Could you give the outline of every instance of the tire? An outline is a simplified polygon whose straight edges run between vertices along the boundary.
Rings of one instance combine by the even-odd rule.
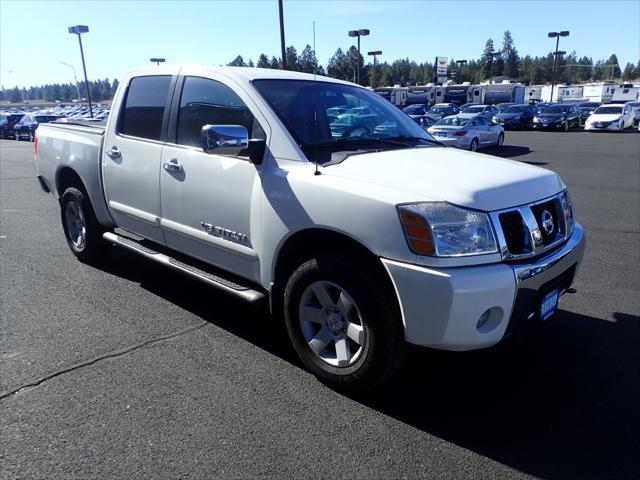
[[[66,240],[73,254],[82,262],[90,264],[99,263],[107,254],[109,249],[107,243],[103,241],[102,236],[105,230],[96,219],[94,211],[86,194],[74,187],[70,187],[65,190],[61,200],[61,220]]]
[[[321,381],[336,389],[351,391],[369,390],[392,377],[404,362],[408,349],[404,339],[400,310],[394,293],[379,273],[366,262],[352,255],[329,253],[320,253],[302,264],[294,271],[287,283],[284,294],[285,324],[289,338],[298,356],[307,369]]]
[[[569,121],[567,120],[564,125],[564,132],[568,132],[570,128],[569,123]]]
[[[496,146],[497,148],[502,147],[502,146],[504,142],[504,134],[502,133],[500,133],[497,139]]]
[[[479,144],[478,140],[479,139],[475,138],[471,141],[469,148],[470,151],[475,152],[478,150]]]
[[[19,134],[17,130],[15,130],[14,133],[14,137],[16,141],[21,141],[20,138]]]
[[[30,129],[28,138],[30,142],[33,142],[34,140],[34,135],[32,131]]]

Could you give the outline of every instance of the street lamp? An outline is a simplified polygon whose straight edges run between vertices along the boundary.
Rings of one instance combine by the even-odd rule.
[[[462,65],[463,65],[467,64],[467,60],[456,60],[455,64],[456,63],[458,67],[458,70],[460,73],[458,80],[458,82],[462,83],[462,68],[461,70]]]
[[[157,63],[156,64],[158,67],[160,63],[164,63],[165,62],[165,58],[159,58],[153,57],[155,58],[150,58],[149,61],[153,63]]]
[[[91,99],[90,90],[87,77],[86,68],[81,38],[81,34],[89,32],[88,26],[80,25],[68,27],[68,33],[73,34],[77,34],[79,42],[80,49],[83,68],[85,80],[85,85],[86,87],[90,113],[90,117],[93,118],[92,106]]]
[[[368,36],[370,34],[370,30],[366,29],[360,29],[358,30],[352,30],[348,32],[349,37],[357,37],[358,39],[357,47],[358,53],[358,64],[356,69],[356,73],[357,83],[360,84],[360,37],[364,36]]]
[[[80,93],[75,68],[70,64],[62,61],[58,62],[63,65],[67,66],[72,69],[74,78],[74,85],[76,89],[78,103],[80,103],[81,99],[80,98]]]
[[[565,37],[569,36],[570,32],[568,31],[561,31],[559,32],[548,32],[548,38],[556,38],[556,46],[554,56],[554,60],[552,74],[552,84],[551,97],[551,101],[553,101],[553,95],[555,83],[555,75],[558,56],[567,52],[558,52],[559,45],[559,41],[560,37]]]
[[[377,50],[379,51],[372,51],[368,52],[368,56],[373,56],[373,73],[372,77],[373,79],[372,83],[372,87],[375,88],[375,83],[376,77],[375,79],[376,67],[376,60],[377,56],[382,55],[382,51]]]

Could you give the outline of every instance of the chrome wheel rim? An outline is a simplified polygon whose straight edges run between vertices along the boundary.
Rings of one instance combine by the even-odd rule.
[[[470,146],[470,150],[474,152],[477,151],[477,147],[478,147],[477,141],[473,140]]]
[[[65,208],[65,220],[69,239],[77,250],[83,250],[86,244],[86,222],[85,217],[79,202],[73,200],[68,202]]]
[[[299,306],[299,323],[304,338],[310,350],[322,361],[334,367],[348,367],[354,365],[362,355],[367,339],[366,330],[359,310],[352,298],[343,288],[336,284],[328,281],[316,281],[307,287],[302,294]]]
[[[504,141],[504,137],[503,135],[499,135],[498,140],[498,146],[502,146]]]

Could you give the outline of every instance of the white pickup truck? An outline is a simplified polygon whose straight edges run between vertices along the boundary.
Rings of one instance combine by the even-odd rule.
[[[585,234],[574,218],[568,189],[557,174],[530,165],[442,146],[406,115],[375,93],[353,84],[322,77],[278,70],[166,66],[132,72],[123,79],[115,96],[106,127],[53,123],[39,126],[35,148],[39,184],[45,192],[51,192],[60,202],[63,229],[72,252],[83,262],[103,261],[114,244],[198,279],[249,302],[267,301],[273,317],[284,320],[292,345],[307,369],[331,386],[355,389],[368,388],[389,378],[401,364],[409,344],[451,350],[490,348],[525,322],[545,320],[556,310],[559,297],[571,288],[585,249]]]

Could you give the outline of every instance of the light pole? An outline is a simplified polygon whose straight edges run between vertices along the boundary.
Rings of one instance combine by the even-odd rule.
[[[553,68],[552,73],[552,84],[551,97],[551,101],[553,101],[553,95],[555,83],[555,75],[558,56],[560,54],[567,53],[558,51],[559,45],[559,41],[560,37],[565,37],[569,36],[570,32],[568,31],[561,31],[559,32],[548,32],[548,38],[556,38],[556,46],[554,56]]]
[[[78,103],[80,103],[81,102],[80,95],[76,73],[76,71],[74,67],[70,64],[62,61],[58,62],[63,65],[67,66],[72,69],[74,78],[74,85],[76,89]]]
[[[463,65],[467,64],[467,60],[456,60],[456,63],[458,67],[459,75],[458,82],[461,83],[462,83],[462,65]]]
[[[17,80],[17,83],[22,83],[20,77],[18,73],[12,70],[6,70],[6,72],[10,74],[15,76]],[[22,87],[18,87],[19,89],[22,101],[22,103],[25,103],[24,95],[22,89]]]
[[[282,69],[286,71],[286,59],[285,36],[284,28],[283,7],[283,0],[278,0],[279,6],[279,15],[280,31],[281,45],[282,65]]]
[[[155,58],[150,58],[149,61],[156,64],[158,67],[160,64],[165,62],[165,58],[161,58],[153,57]]]
[[[352,30],[348,32],[349,37],[358,37],[357,45],[358,55],[356,71],[356,78],[357,82],[356,83],[360,84],[360,39],[361,36],[367,36],[370,34],[370,30],[366,29],[361,29],[357,30]]]
[[[382,55],[382,51],[377,50],[379,51],[372,51],[368,52],[368,56],[373,56],[373,73],[372,77],[373,79],[372,84],[372,88],[375,88],[375,82],[377,79],[375,78],[376,70],[376,60],[377,56]]]
[[[89,102],[90,117],[93,118],[91,98],[87,75],[85,62],[82,43],[81,38],[81,34],[89,32],[88,26],[80,25],[75,25],[77,26],[68,27],[68,33],[73,34],[77,34],[79,42],[80,49],[86,88],[87,92],[88,104]]]

